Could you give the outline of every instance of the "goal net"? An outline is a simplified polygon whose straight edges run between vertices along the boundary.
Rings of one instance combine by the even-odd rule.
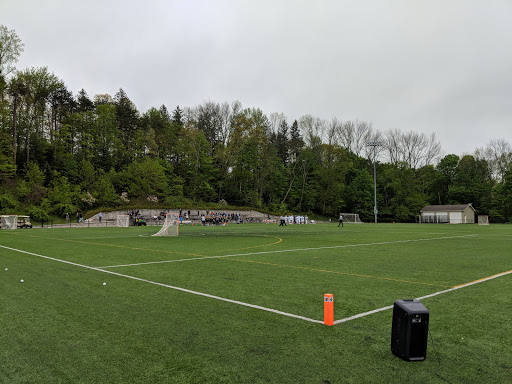
[[[364,223],[360,220],[359,215],[360,214],[350,213],[342,213],[344,222],[349,223]]]
[[[17,215],[2,215],[1,218],[1,228],[4,229],[17,229]]]
[[[151,236],[178,236],[179,234],[179,214],[177,213],[167,213],[164,223],[160,231],[153,235]]]
[[[489,225],[489,217],[486,215],[479,215],[478,218],[478,225]]]
[[[117,226],[120,227],[127,227],[129,226],[129,222],[130,216],[128,215],[117,215]]]

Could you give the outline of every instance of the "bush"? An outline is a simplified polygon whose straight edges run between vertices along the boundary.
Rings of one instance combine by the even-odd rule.
[[[52,211],[54,213],[62,217],[65,217],[66,213],[70,213],[70,215],[78,211],[78,208],[74,205],[70,203],[58,203],[53,206]]]
[[[29,210],[28,213],[31,218],[31,220],[36,222],[49,221],[49,216],[47,212],[43,209],[39,207],[32,206]]]
[[[4,194],[0,195],[0,212],[3,213],[12,213],[18,205],[16,200],[12,197],[8,195]]]

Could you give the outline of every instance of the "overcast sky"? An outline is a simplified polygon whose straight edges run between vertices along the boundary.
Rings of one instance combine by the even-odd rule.
[[[75,95],[83,87],[91,98],[98,93],[114,94],[122,87],[141,112],[165,104],[171,111],[177,107],[193,107],[205,101],[228,102],[238,100],[246,107],[260,108],[268,115],[273,112],[284,113],[290,123],[306,113],[323,119],[360,120],[369,121],[380,131],[395,129],[428,133],[435,132],[446,153],[470,153],[494,139],[504,139],[512,144],[512,0],[152,0],[0,0],[0,23],[15,31],[25,44],[25,50],[17,65],[18,70],[45,66],[62,80]]]

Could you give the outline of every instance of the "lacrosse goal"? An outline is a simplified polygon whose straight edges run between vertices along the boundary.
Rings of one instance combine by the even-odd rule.
[[[478,218],[478,225],[489,225],[489,216],[487,215],[479,215]]]
[[[159,232],[151,236],[178,236],[179,234],[179,214],[177,213],[167,213],[165,217],[165,220],[163,225]]]
[[[120,227],[127,227],[129,226],[130,216],[128,215],[117,215],[117,226]]]
[[[16,215],[2,215],[1,218],[1,229],[17,229],[17,220],[18,216]]]

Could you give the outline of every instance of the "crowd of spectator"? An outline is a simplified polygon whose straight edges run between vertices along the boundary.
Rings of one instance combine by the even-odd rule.
[[[242,224],[244,221],[243,217],[238,212],[236,213],[214,212],[206,211],[206,214],[201,214],[201,222],[203,226],[217,225],[221,225],[225,224],[230,223]]]
[[[234,224],[240,224],[254,222],[254,218],[249,216],[244,216],[238,212],[216,212],[208,210],[204,211],[197,211],[197,216],[195,216],[196,211],[192,212],[188,210],[179,209],[178,213],[180,223],[200,220],[200,221],[203,226],[224,225],[229,223]],[[154,214],[148,217],[150,225],[157,225],[165,220],[167,213],[168,212],[162,211],[158,214]],[[139,220],[145,220],[144,216],[137,210],[128,210],[127,213],[130,217],[130,221],[134,223]]]

